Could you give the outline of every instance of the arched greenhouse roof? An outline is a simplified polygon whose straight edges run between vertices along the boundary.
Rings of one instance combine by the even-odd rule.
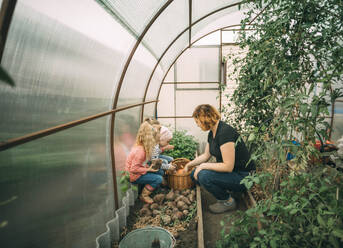
[[[13,79],[13,83],[0,83],[0,214],[0,235],[3,247],[93,247],[99,244],[99,237],[113,238],[106,230],[117,221],[120,229],[126,224],[118,215],[118,211],[127,215],[133,199],[125,196],[120,189],[120,177],[125,165],[126,156],[134,143],[138,127],[145,117],[159,118],[171,126],[183,128],[197,136],[191,116],[195,105],[206,102],[222,109],[222,99],[219,85],[224,81],[223,44],[236,45],[233,30],[239,30],[249,6],[240,1],[216,0],[88,0],[81,1],[2,0],[0,18],[1,39],[0,48],[2,80],[8,81],[7,74]],[[254,23],[255,16],[248,23]]]

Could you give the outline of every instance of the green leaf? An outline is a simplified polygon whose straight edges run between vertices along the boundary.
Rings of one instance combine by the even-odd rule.
[[[127,181],[126,177],[124,176],[123,175],[120,179],[120,184],[122,184]]]
[[[339,242],[337,240],[337,238],[336,238],[331,235],[329,237],[329,241],[332,246],[333,244],[333,247],[338,248],[339,248]]]
[[[290,212],[291,215],[293,215],[297,213],[298,211],[298,209],[292,209]]]
[[[0,222],[0,228],[3,228],[8,225],[8,221],[4,221]]]
[[[15,86],[14,80],[11,77],[1,65],[0,67],[0,81],[7,83],[8,85]]]
[[[249,138],[248,136],[248,141],[252,141],[255,140],[255,134],[254,133],[250,133]]]
[[[313,193],[311,195],[310,193],[309,200],[311,200],[318,194]]]
[[[272,239],[270,242],[271,247],[273,248],[277,248],[278,247],[277,243],[275,239]]]
[[[328,219],[328,226],[331,227],[334,225],[335,221],[335,219],[331,217]]]
[[[317,215],[317,219],[318,223],[322,226],[325,226],[325,223],[323,219],[320,215]]]
[[[288,185],[288,181],[284,181],[280,183],[281,186],[285,186]]]
[[[122,185],[121,187],[121,191],[125,193],[128,189],[128,185]]]
[[[333,235],[342,239],[343,239],[343,230],[341,229],[334,229],[332,233],[333,233]]]
[[[138,191],[138,186],[136,185],[132,185],[131,187],[133,191]]]

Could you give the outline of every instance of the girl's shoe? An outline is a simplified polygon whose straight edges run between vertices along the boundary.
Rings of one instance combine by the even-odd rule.
[[[154,202],[152,198],[149,197],[149,195],[153,192],[149,191],[145,186],[144,189],[142,191],[140,198],[140,200],[146,203],[151,204]]]
[[[168,185],[168,183],[165,177],[163,177],[161,185],[164,187],[167,187]]]

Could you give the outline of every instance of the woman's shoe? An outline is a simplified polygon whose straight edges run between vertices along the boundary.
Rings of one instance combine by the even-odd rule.
[[[235,210],[237,205],[235,200],[232,197],[228,200],[220,200],[216,203],[209,206],[209,210],[213,213],[217,214],[226,212],[227,211]]]

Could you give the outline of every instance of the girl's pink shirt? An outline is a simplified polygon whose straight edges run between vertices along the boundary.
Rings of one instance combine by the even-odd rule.
[[[137,146],[133,146],[126,160],[125,168],[130,174],[130,181],[132,182],[136,181],[139,177],[147,173],[148,168],[145,167],[144,163],[146,159],[146,154],[144,149],[143,146],[135,145]]]

